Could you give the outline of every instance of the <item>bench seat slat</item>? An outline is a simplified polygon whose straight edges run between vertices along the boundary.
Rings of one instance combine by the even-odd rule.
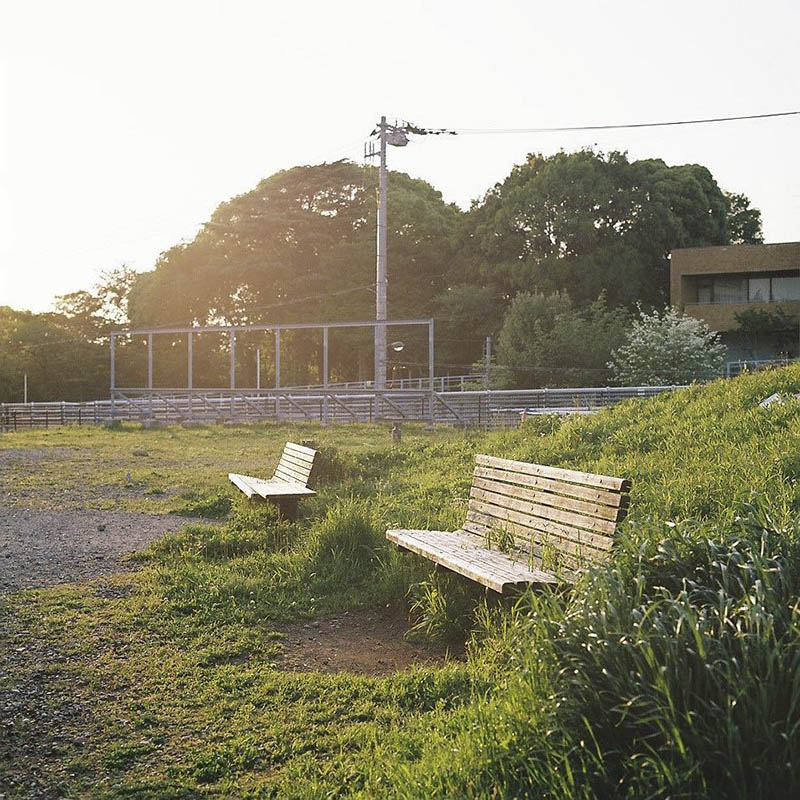
[[[571,470],[505,459],[479,454],[476,458],[477,463],[486,466],[497,466],[508,471],[517,472],[529,475],[535,475],[547,478],[617,491],[626,491],[630,489],[630,481],[626,479]]]
[[[242,488],[242,484],[247,485],[250,491],[243,490],[248,497],[257,494],[265,499],[272,497],[301,497],[314,496],[316,492],[301,484],[270,480],[269,481],[249,476],[230,473],[228,477],[236,485]]]
[[[510,586],[523,586],[533,583],[553,583],[557,581],[554,575],[538,570],[528,568],[527,564],[516,561],[502,553],[486,550],[478,537],[471,536],[462,531],[451,532],[439,531],[389,530],[386,535],[390,541],[427,558],[446,568],[470,578],[500,593]]]

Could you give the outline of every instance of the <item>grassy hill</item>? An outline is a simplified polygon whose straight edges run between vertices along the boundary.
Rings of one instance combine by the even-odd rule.
[[[797,532],[800,416],[800,368],[794,367],[628,403],[587,418],[531,420],[518,429],[487,434],[409,429],[401,447],[392,447],[385,429],[356,426],[327,429],[268,426],[198,430],[59,430],[6,435],[0,448],[57,450],[59,457],[37,470],[10,460],[4,476],[13,501],[46,505],[48,487],[59,486],[61,502],[223,516],[224,525],[191,525],[140,555],[141,571],[108,582],[21,593],[2,600],[2,690],[41,686],[45,703],[64,712],[63,737],[55,741],[15,718],[0,743],[0,782],[26,771],[68,796],[232,796],[571,797],[790,796],[800,790],[800,543]],[[457,527],[464,514],[472,460],[476,452],[629,477],[633,482],[631,512],[610,565],[587,575],[570,591],[530,593],[501,604],[461,579],[437,576],[426,563],[388,548],[382,535],[387,526]],[[468,660],[376,678],[354,675],[290,674],[274,668],[280,624],[361,608],[388,607],[409,608],[421,635],[470,639]],[[236,497],[223,478],[228,470],[261,471],[286,438],[315,438],[324,456],[318,494],[295,525]],[[133,469],[132,486],[120,487],[127,464],[119,452],[145,448],[149,461]],[[778,390],[787,401],[760,409],[757,402]],[[21,646],[32,657],[11,656]]]

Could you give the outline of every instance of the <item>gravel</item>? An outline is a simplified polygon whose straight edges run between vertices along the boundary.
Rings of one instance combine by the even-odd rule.
[[[132,568],[124,560],[124,556],[143,548],[166,533],[179,530],[190,520],[173,516],[126,512],[61,510],[49,511],[10,506],[0,506],[0,594],[24,588],[39,588],[67,582],[81,581]]]

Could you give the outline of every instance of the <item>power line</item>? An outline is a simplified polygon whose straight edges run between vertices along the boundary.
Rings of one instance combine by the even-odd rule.
[[[455,129],[455,133],[464,135],[495,134],[514,134],[612,130],[692,125],[763,119],[796,116],[800,115],[800,111],[785,111],[760,114],[668,121],[594,125],[543,127],[531,128],[498,128],[476,129]]]

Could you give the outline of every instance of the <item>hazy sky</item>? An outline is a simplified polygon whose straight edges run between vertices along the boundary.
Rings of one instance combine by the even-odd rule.
[[[282,168],[347,157],[360,160],[363,143],[381,113],[433,127],[504,128],[632,122],[800,110],[800,3],[790,0],[631,2],[464,0],[456,2],[276,2],[248,0],[19,1],[0,0],[0,304],[46,311],[56,295],[93,286],[101,271],[126,263],[139,270],[151,269],[160,251],[192,235],[220,202],[254,187],[259,180]],[[706,164],[724,189],[744,192],[763,213],[766,241],[800,240],[800,117],[709,126],[601,133],[429,137],[390,152],[390,167],[424,178],[465,208],[529,153],[592,147],[627,150],[631,158],[660,157],[671,163]]]

